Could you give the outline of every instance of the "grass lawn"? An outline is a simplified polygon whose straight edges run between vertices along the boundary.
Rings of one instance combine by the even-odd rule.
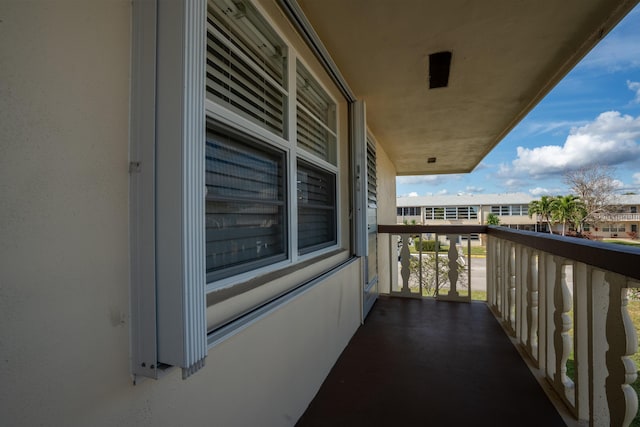
[[[472,290],[471,294],[471,298],[472,300],[483,301],[487,301],[487,295],[486,291],[481,291],[475,290],[477,291]]]
[[[482,246],[471,246],[471,256],[486,256],[486,247]],[[446,245],[441,245],[438,253],[446,253],[450,247]],[[409,246],[410,253],[414,254],[419,252],[414,245]],[[462,249],[465,256],[469,255],[468,254],[467,246],[465,244]],[[425,251],[424,253],[429,253]]]
[[[640,247],[640,241],[631,241],[625,240],[627,241],[619,240],[613,240],[603,239],[602,242],[606,243],[610,243],[622,245],[637,247]]]

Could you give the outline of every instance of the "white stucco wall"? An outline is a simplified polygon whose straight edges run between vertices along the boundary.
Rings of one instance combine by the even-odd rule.
[[[129,425],[286,426],[296,422],[360,322],[360,266],[356,262],[211,350],[205,368],[184,382],[176,369],[160,380],[145,380],[134,387],[129,374],[129,283],[128,178],[130,34],[131,6],[129,0],[5,1],[0,9],[0,288],[0,425],[125,426]]]

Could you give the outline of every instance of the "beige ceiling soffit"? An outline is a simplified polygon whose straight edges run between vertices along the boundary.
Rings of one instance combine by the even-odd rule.
[[[299,6],[296,0],[276,0],[279,6],[289,19],[303,39],[321,63],[331,78],[338,87],[345,98],[350,103],[355,102],[357,98],[342,75],[326,48]]]
[[[521,122],[528,113],[559,83],[595,46],[598,42],[606,36],[637,4],[637,0],[627,0],[619,5],[609,16],[598,29],[587,38],[583,42],[577,50],[573,53],[532,99],[525,107],[497,137],[487,150],[482,154],[482,158],[486,157],[495,147],[500,142],[510,133],[517,124]]]

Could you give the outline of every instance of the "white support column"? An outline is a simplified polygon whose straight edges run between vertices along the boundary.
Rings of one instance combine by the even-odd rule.
[[[591,313],[589,300],[589,296],[591,285],[588,265],[581,263],[575,263],[574,268],[573,299],[574,303],[574,357],[576,368],[575,372],[576,404],[577,415],[580,420],[589,420],[589,387],[590,379],[589,368],[591,361],[589,354],[589,332],[591,329],[590,321]]]
[[[552,379],[554,387],[572,408],[575,406],[575,395],[573,382],[567,375],[567,368],[566,364],[572,349],[572,339],[569,333],[572,326],[572,320],[569,313],[572,308],[572,300],[570,292],[568,288],[566,277],[565,260],[555,256],[555,283],[553,295],[554,308],[553,317],[553,342],[555,359],[555,367]]]
[[[400,291],[402,295],[410,295],[411,291],[409,287],[410,267],[410,259],[411,255],[409,249],[409,240],[410,236],[407,234],[400,235],[401,240],[401,244],[400,257],[401,267],[402,287]]]
[[[629,385],[637,379],[637,372],[635,364],[629,357],[637,351],[637,338],[634,326],[627,310],[628,299],[626,279],[622,276],[612,273],[606,273],[605,280],[609,285],[609,308],[607,312],[606,325],[607,342],[609,346],[605,356],[608,375],[605,383],[607,400],[610,414],[610,426],[628,426],[636,415],[638,408],[638,399],[634,389]]]
[[[590,426],[597,427],[609,426],[610,415],[607,400],[606,390],[607,370],[602,368],[606,366],[606,353],[608,349],[607,336],[607,314],[609,310],[609,285],[605,280],[605,275],[603,271],[594,269],[591,273],[591,295],[592,329],[589,335],[589,351],[591,362],[589,369],[590,383]]]
[[[515,330],[518,341],[521,345],[524,345],[526,341],[527,317],[526,290],[527,285],[526,281],[527,267],[526,256],[527,258],[527,252],[526,248],[519,244],[515,246],[515,286],[516,305],[515,308],[515,320],[516,326]]]
[[[467,296],[460,296],[458,290],[459,278],[459,274],[458,270],[460,266],[459,259],[460,254],[458,252],[456,244],[460,239],[460,235],[455,234],[451,235],[446,235],[450,243],[447,255],[447,261],[448,269],[447,273],[449,281],[449,290],[447,294],[443,294],[437,293],[437,299],[441,300],[461,302],[470,302],[471,298],[470,292]]]
[[[538,278],[537,282],[538,286],[538,349],[537,353],[538,357],[538,368],[546,373],[547,365],[547,314],[548,310],[547,299],[547,269],[546,260],[547,254],[544,252],[538,252],[537,255]]]
[[[545,362],[547,378],[553,381],[556,375],[556,347],[554,343],[554,337],[556,329],[556,324],[554,318],[555,309],[554,294],[556,282],[560,280],[557,276],[556,265],[553,255],[545,254],[544,258],[545,268],[545,305],[546,349]]]
[[[508,300],[507,313],[508,325],[513,335],[516,335],[516,258],[515,254],[516,248],[515,244],[511,243],[508,248],[507,261],[508,268],[507,285],[508,287],[507,292]]]
[[[527,300],[528,312],[527,327],[528,325],[526,347],[529,354],[539,367],[538,340],[538,328],[539,304],[538,300],[539,296],[538,287],[538,252],[530,250],[527,261],[529,265],[527,277]]]

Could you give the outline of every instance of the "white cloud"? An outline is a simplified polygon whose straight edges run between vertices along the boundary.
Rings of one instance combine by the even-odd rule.
[[[502,184],[506,187],[513,190],[514,189],[521,186],[523,184],[521,180],[517,179],[510,178],[503,181]]]
[[[410,192],[408,195],[408,197],[418,197],[418,193],[416,192]]]
[[[614,179],[612,182],[613,187],[617,189],[623,189],[625,186],[623,182],[617,179]]]
[[[638,173],[634,173],[632,176],[634,184],[639,185],[640,185],[640,172]]]
[[[527,176],[538,177],[548,175],[561,174],[568,170],[595,164],[615,165],[640,158],[640,145],[637,141],[640,137],[640,116],[636,118],[613,111],[600,114],[593,122],[580,127],[572,128],[563,146],[552,145],[532,148],[517,147],[517,158],[513,161],[511,167],[502,165],[498,173],[500,177],[515,176]],[[504,185],[511,186],[506,181]]]
[[[638,103],[640,103],[640,82],[633,82],[629,80],[626,81],[628,89],[634,92],[635,92],[635,98],[633,102]]]
[[[441,190],[440,190],[435,194],[440,195],[445,195],[449,193],[447,189],[443,189]]]
[[[613,32],[606,37],[584,58],[579,67],[603,69],[608,72],[612,72],[637,68],[640,68],[640,44],[637,40],[637,20],[638,10],[634,10],[628,16]]]
[[[554,195],[562,193],[563,192],[559,189],[550,189],[539,187],[535,187],[537,188],[530,189],[528,190],[531,195],[535,196],[550,195]]]
[[[529,122],[527,127],[527,131],[531,134],[536,134],[536,135],[548,133],[553,133],[557,131],[562,131],[587,124],[589,121],[561,121],[539,122]]]
[[[396,180],[396,184],[423,184],[427,183],[432,184],[437,182],[442,178],[438,175],[423,175],[419,176],[398,176]]]
[[[477,193],[481,193],[485,190],[484,189],[483,187],[471,186],[467,186],[465,190],[466,193],[471,194]]]

